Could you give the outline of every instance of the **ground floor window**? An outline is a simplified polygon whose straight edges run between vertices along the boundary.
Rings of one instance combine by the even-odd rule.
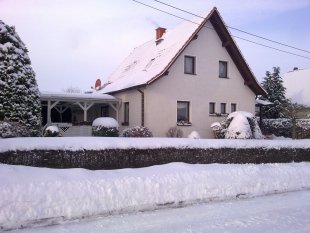
[[[189,113],[190,102],[188,101],[177,101],[177,122],[179,123],[181,122],[188,123],[190,122]]]
[[[215,114],[215,102],[210,102],[209,105],[209,114]]]
[[[226,114],[226,103],[221,103],[221,114]]]
[[[129,102],[125,102],[124,105],[124,120],[123,125],[129,125]]]
[[[231,103],[231,112],[233,112],[237,111],[237,104],[235,103]]]

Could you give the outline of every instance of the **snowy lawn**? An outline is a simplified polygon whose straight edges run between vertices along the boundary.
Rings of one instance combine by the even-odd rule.
[[[310,148],[310,139],[298,140],[255,140],[217,139],[200,139],[178,138],[127,138],[121,137],[117,138],[99,137],[77,137],[49,138],[39,137],[33,138],[30,137],[26,138],[18,138],[0,139],[0,152],[20,150],[32,150],[36,149],[41,150],[69,150],[73,151],[82,150],[123,149],[131,148],[146,149],[169,148],[217,148],[277,148],[275,149],[284,148]]]
[[[89,216],[116,214],[144,210],[151,210],[165,207],[178,206],[195,203],[242,198],[310,188],[310,163],[303,163],[277,164],[263,164],[257,165],[247,164],[241,165],[225,164],[192,165],[181,163],[173,163],[164,165],[135,169],[105,170],[91,171],[83,169],[54,169],[7,165],[0,164],[0,229],[11,229],[30,226],[55,224],[70,220],[78,219]]]

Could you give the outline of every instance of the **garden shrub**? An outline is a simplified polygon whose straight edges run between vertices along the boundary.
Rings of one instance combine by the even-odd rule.
[[[168,132],[166,134],[167,137],[169,137],[182,138],[183,136],[183,131],[179,128],[176,126],[169,128]]]
[[[219,126],[217,127],[216,128],[215,137],[223,139],[223,138],[230,139],[259,139],[263,138],[263,136],[260,129],[256,119],[252,114],[247,112],[238,111],[230,114],[228,116],[223,122],[219,123],[214,123],[210,126]]]
[[[93,136],[110,137],[117,137],[119,136],[118,123],[114,118],[108,117],[101,117],[94,120],[92,126],[92,134]]]
[[[59,130],[60,129],[56,126],[48,126],[44,131],[44,132],[43,136],[46,137],[56,137],[61,136]]]
[[[136,127],[128,128],[124,130],[123,131],[121,135],[123,137],[153,137],[153,135],[151,131],[146,127],[140,126],[134,126]]]
[[[22,137],[26,137],[31,136],[30,133],[29,128],[28,130],[26,126],[22,126],[20,123],[16,122],[4,121],[0,121],[0,137],[3,138]]]
[[[279,118],[277,119],[263,119],[263,130],[265,134],[273,134],[277,136],[290,137],[288,138],[292,137],[292,126],[293,128],[292,120],[287,118]],[[297,138],[309,138],[310,136],[310,119],[296,119],[296,124]]]

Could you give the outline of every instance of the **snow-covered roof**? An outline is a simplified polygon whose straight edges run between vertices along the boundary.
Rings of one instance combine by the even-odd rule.
[[[284,85],[286,88],[286,97],[290,99],[294,102],[305,105],[309,107],[310,107],[310,68],[306,68],[308,69],[302,69],[289,72],[284,74],[283,77]]]
[[[213,8],[205,18],[199,17],[194,18],[191,22],[186,22],[171,30],[169,30],[158,40],[154,39],[134,49],[131,53],[110,76],[105,84],[103,84],[100,93],[112,93],[131,88],[149,84],[164,75],[194,37],[209,19],[212,23],[222,40],[230,41],[229,45],[226,46],[227,50],[231,50],[234,55],[232,57],[242,73],[243,78],[252,91],[257,94],[264,95],[266,94],[255,78],[237,46],[229,33],[216,8]]]
[[[256,104],[259,105],[272,105],[273,103],[267,100],[258,99],[257,97],[256,102]]]
[[[108,79],[109,84],[103,89],[104,93],[114,92],[136,86],[146,84],[159,75],[160,75],[165,68],[172,60],[199,26],[203,20],[202,18],[196,18],[192,20],[198,24],[187,22],[171,30],[168,30],[161,38],[162,40],[157,43],[155,37],[153,40],[149,41],[134,49],[130,54],[111,75]]]
[[[80,100],[87,101],[93,101],[97,102],[104,101],[116,101],[118,100],[114,97],[110,95],[106,94],[95,93],[89,94],[79,93],[75,93],[55,92],[50,92],[42,91],[41,90],[40,95],[41,100],[52,100],[57,101],[55,100],[62,101],[76,101]]]

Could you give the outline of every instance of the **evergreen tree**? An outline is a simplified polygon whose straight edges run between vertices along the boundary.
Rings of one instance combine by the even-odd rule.
[[[264,106],[263,116],[267,118],[277,118],[284,117],[287,104],[287,100],[285,96],[286,89],[283,85],[283,81],[280,75],[280,68],[278,67],[273,67],[273,73],[267,71],[263,82],[262,83],[263,88],[267,91],[267,98],[269,101],[273,103],[273,105]]]
[[[15,31],[15,27],[10,27],[0,20],[0,115],[4,116],[8,121],[17,122],[22,126],[27,128],[29,131],[29,135],[34,136],[40,135],[41,117],[41,108],[39,92],[33,69],[32,69],[30,60],[28,56],[28,51],[25,45]]]

